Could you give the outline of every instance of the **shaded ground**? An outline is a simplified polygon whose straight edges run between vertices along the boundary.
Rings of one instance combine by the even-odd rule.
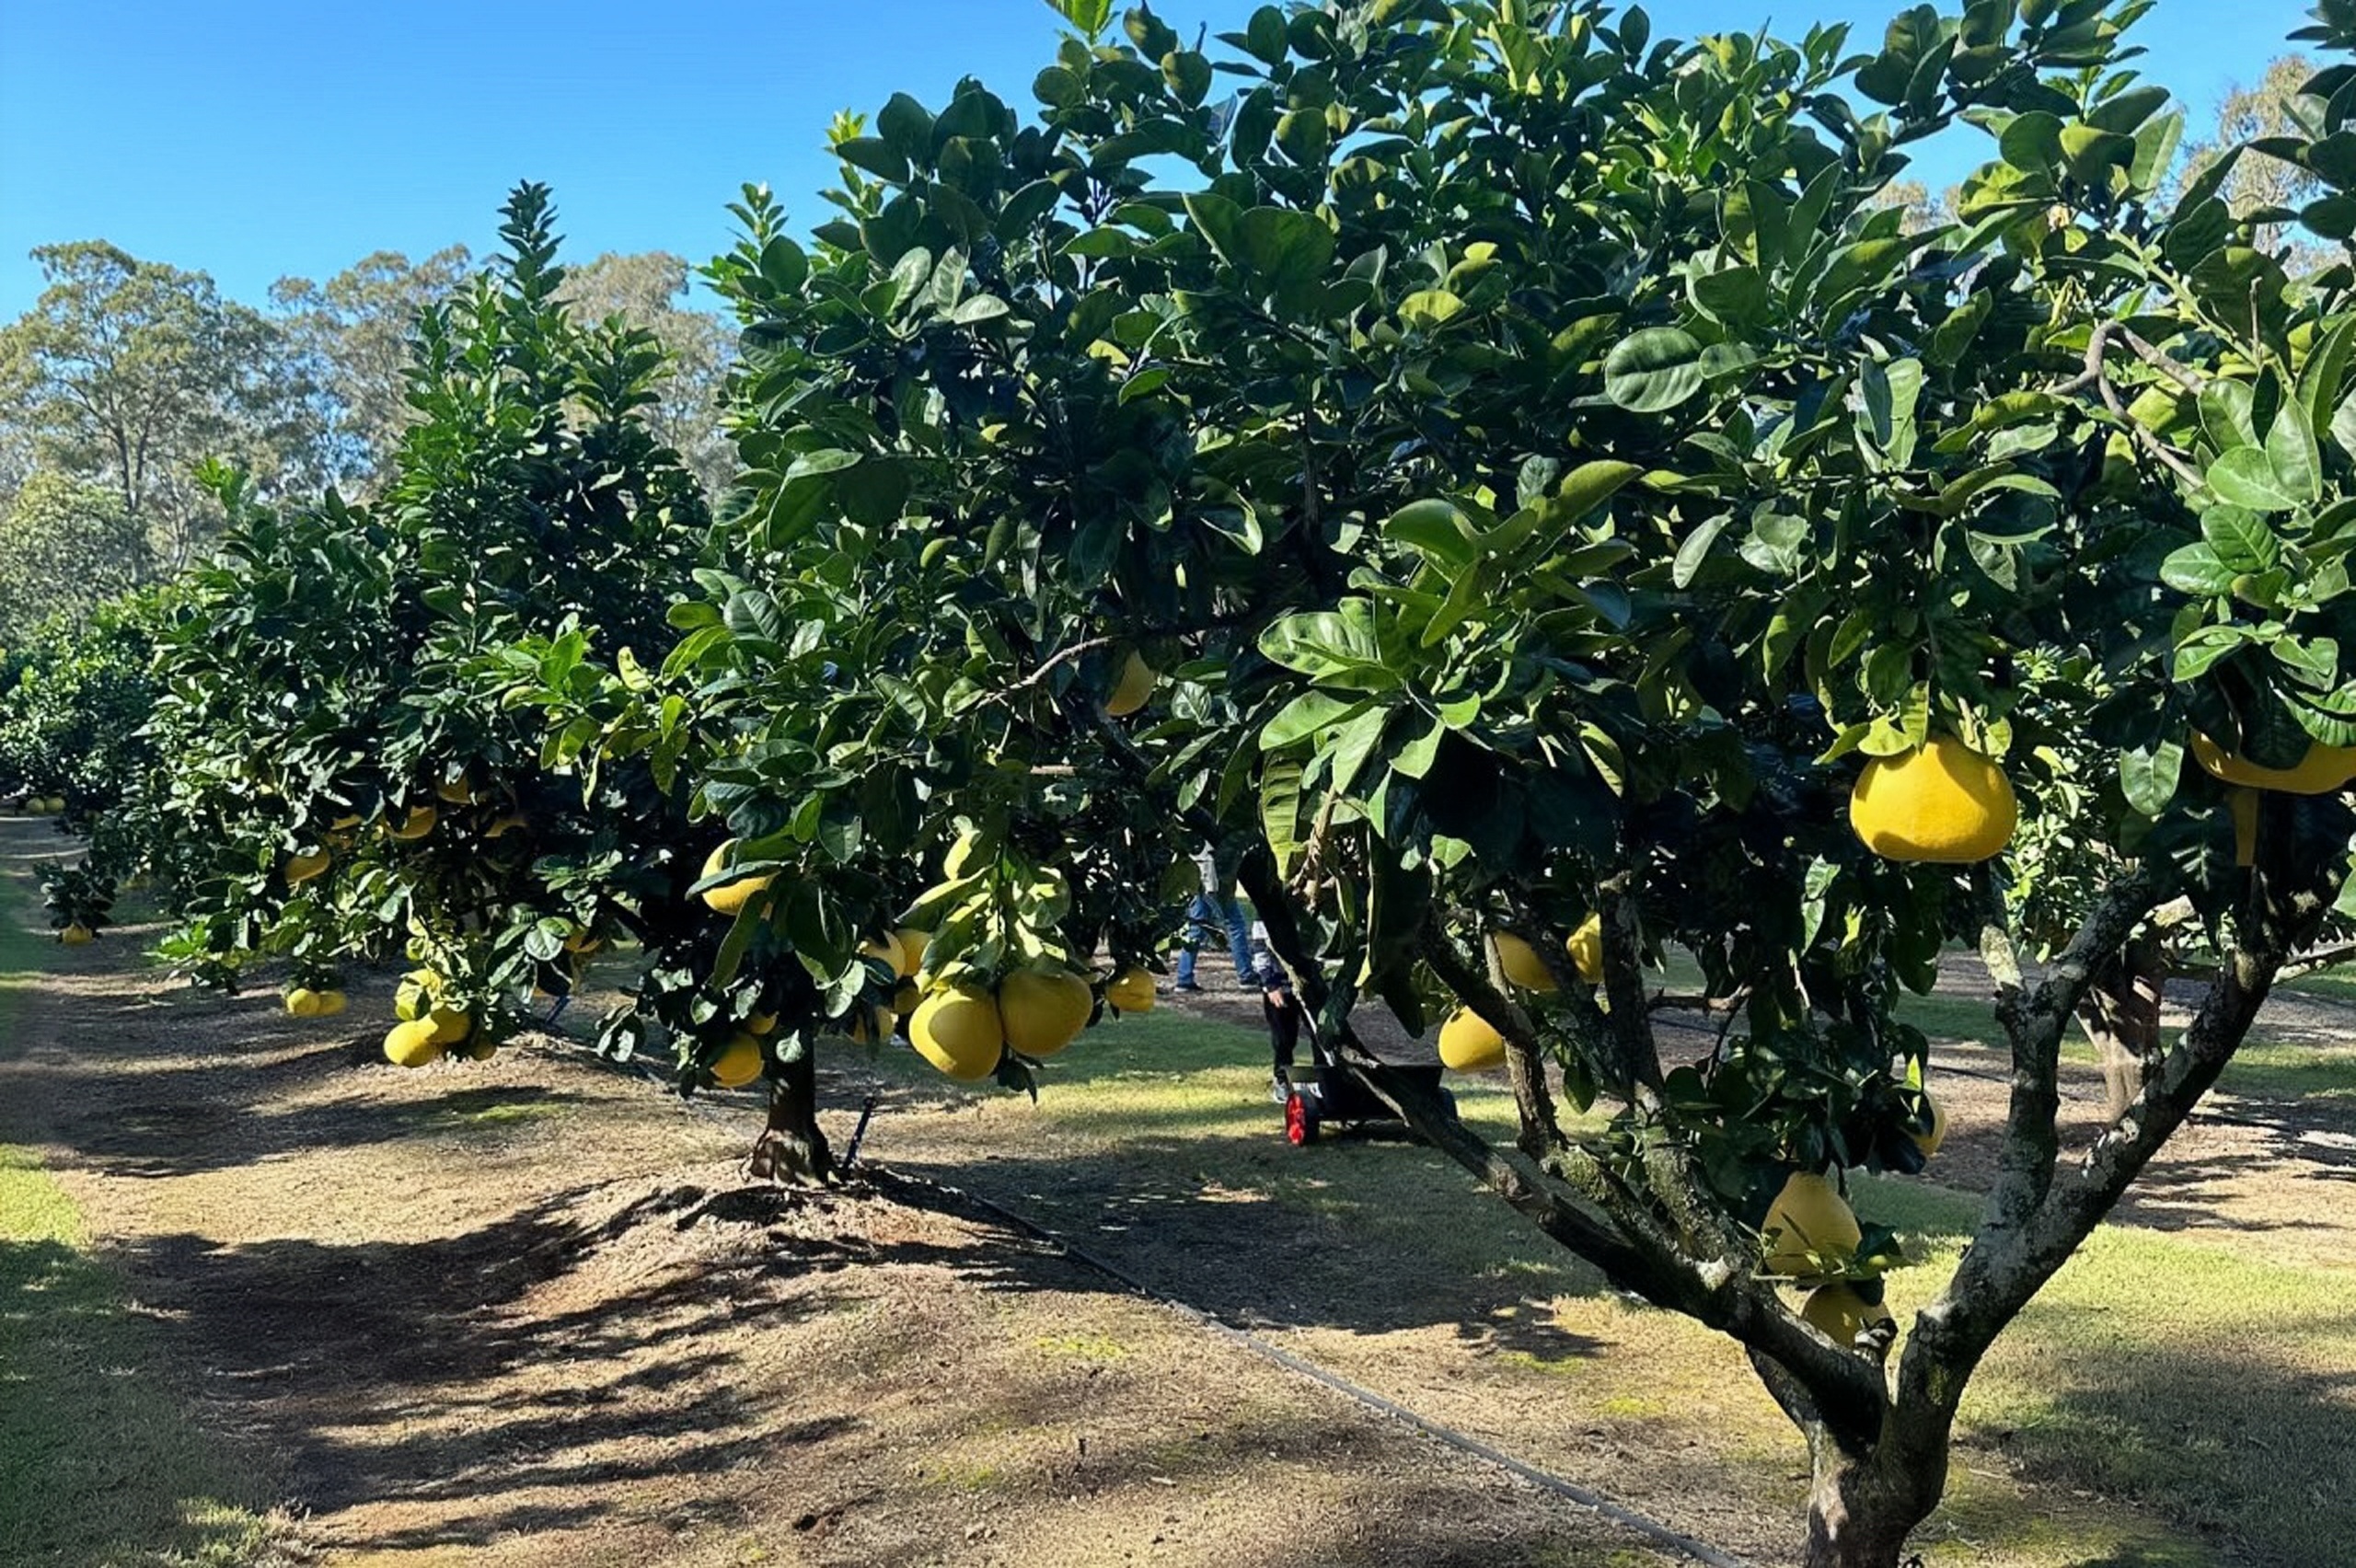
[[[31,1143],[91,1217],[99,1250],[159,1331],[165,1380],[338,1563],[520,1563],[1634,1564],[1660,1559],[1574,1509],[1288,1376],[905,1174],[950,1181],[1034,1216],[1141,1278],[1415,1408],[1764,1564],[1788,1561],[1801,1482],[1801,1451],[1731,1347],[1669,1315],[1630,1306],[1422,1149],[1389,1143],[1284,1147],[1264,1076],[1254,999],[1219,987],[1103,1031],[1052,1065],[1042,1101],[959,1094],[893,1055],[829,1052],[825,1091],[838,1147],[864,1092],[883,1101],[867,1147],[889,1171],[837,1194],[798,1200],[737,1184],[754,1107],[743,1097],[688,1111],[550,1043],[474,1064],[401,1074],[374,1057],[390,993],[364,980],[344,1020],[289,1020],[268,997],[158,996],[122,940],[55,951],[14,1052],[0,1046],[0,1142]],[[1919,1543],[1934,1564],[2327,1564],[2356,1527],[2356,1497],[2303,1478],[2356,1471],[2356,1254],[2338,1171],[2263,1117],[2315,1117],[2321,1132],[2356,1132],[2356,1109],[2277,1094],[2301,1060],[2269,1058],[2239,1122],[2204,1124],[2162,1166],[2139,1222],[2063,1273],[1975,1388],[1946,1508]],[[1873,1183],[1859,1205],[1918,1238],[1932,1264],[1895,1281],[1901,1312],[1942,1274],[1972,1207],[1968,1190]],[[1958,1129],[1937,1175],[1969,1190],[2002,1109],[2001,1064],[1962,1043],[1941,1051]],[[1505,1097],[1480,1081],[1461,1086],[1469,1117],[1501,1129]],[[2238,1304],[2255,1288],[2276,1303],[2256,1335]],[[0,857],[41,841],[0,824]]]
[[[1658,1560],[1623,1531],[1265,1365],[959,1203],[884,1175],[833,1194],[803,1197],[740,1185],[741,1127],[655,1101],[641,1083],[525,1049],[484,1065],[404,1073],[371,1059],[382,987],[357,986],[343,1039],[275,1012],[269,997],[154,996],[124,933],[91,950],[58,951],[0,1065],[0,1141],[31,1146],[93,1221],[101,1257],[156,1326],[164,1364],[150,1370],[271,1496],[285,1500],[325,1562],[357,1563],[807,1563],[878,1568],[930,1563],[1639,1564]],[[24,853],[28,830],[8,824],[0,850]]]

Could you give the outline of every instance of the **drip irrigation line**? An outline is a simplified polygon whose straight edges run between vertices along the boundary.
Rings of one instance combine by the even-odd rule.
[[[1597,1516],[1707,1568],[1752,1568],[1749,1563],[1620,1503],[1603,1493],[1519,1458],[1478,1438],[1424,1415],[1300,1356],[1212,1312],[1169,1295],[1019,1211],[967,1189],[884,1167],[892,1182],[935,1192],[988,1214],[1137,1296],[1176,1313],[1242,1350],[1471,1457],[1502,1470]],[[742,1107],[737,1095],[677,1097],[684,1111],[718,1119]],[[877,1102],[871,1095],[862,1105],[858,1130],[841,1168],[847,1168],[868,1130]],[[608,1061],[609,1067],[655,1085],[671,1087],[649,1070]]]
[[[1482,1440],[1424,1415],[1300,1356],[1212,1312],[1169,1295],[1027,1216],[976,1193],[937,1181],[893,1171],[894,1181],[931,1188],[989,1213],[1135,1294],[1176,1313],[1245,1351],[1463,1453],[1501,1469],[1592,1514],[1709,1568],[1750,1568],[1745,1562],[1670,1528],[1600,1493],[1526,1462]]]

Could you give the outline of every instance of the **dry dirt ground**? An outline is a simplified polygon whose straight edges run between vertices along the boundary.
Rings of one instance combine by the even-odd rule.
[[[327,1562],[356,1564],[948,1564],[1628,1565],[1664,1561],[1628,1532],[1272,1366],[930,1186],[879,1176],[839,1193],[803,1198],[741,1185],[744,1121],[693,1114],[631,1079],[527,1048],[484,1065],[404,1074],[375,1057],[388,993],[364,986],[333,1024],[283,1018],[267,992],[234,998],[159,990],[133,928],[54,959],[0,1066],[0,1140],[32,1146],[81,1206],[97,1241],[161,1335],[171,1379],[203,1425],[235,1446]],[[0,829],[17,868],[45,841],[14,823]]]
[[[1047,1223],[1130,1274],[1417,1410],[1761,1564],[1789,1561],[1803,1459],[1754,1384],[1732,1355],[1649,1384],[1600,1372],[1611,1358],[1691,1349],[1555,1258],[1480,1274],[1369,1241],[1349,1174],[1383,1149],[1347,1147],[1310,1166],[1273,1137],[1274,1109],[1259,1106],[1190,1173],[1122,1153],[1171,1143],[1154,1125],[1048,1124],[1018,1101],[837,1066],[825,1086],[838,1149],[862,1092],[884,1100],[868,1147],[881,1166],[841,1193],[801,1198],[741,1184],[750,1101],[687,1108],[546,1041],[485,1063],[403,1074],[375,1057],[389,985],[355,985],[351,1014],[331,1022],[285,1019],[266,991],[234,999],[160,988],[132,932],[52,959],[15,1055],[0,1051],[0,1140],[38,1147],[160,1332],[176,1387],[299,1518],[300,1537],[331,1563],[992,1564],[1621,1565],[1672,1561],[1637,1537],[1270,1365],[941,1189],[950,1182]],[[2271,1227],[2334,1268],[2356,1263],[2356,1205],[2316,1205],[2316,1182],[2344,1194],[2356,1156],[2281,1127],[2212,1117],[2188,1132],[2137,1199],[2139,1223],[2237,1238]],[[2045,1529],[2117,1512],[2105,1499],[2023,1480],[1998,1441],[1965,1445],[1939,1562],[2086,1561],[1971,1548],[1979,1523],[2033,1513]],[[1992,1054],[1946,1050],[1955,1184],[1992,1159],[2004,1092]],[[1218,988],[1175,1002],[1192,1015],[1257,1025],[1253,998]],[[2070,1075],[2072,1126],[2090,1133],[2101,1101],[2089,1067]],[[16,863],[51,841],[6,824],[0,851]]]

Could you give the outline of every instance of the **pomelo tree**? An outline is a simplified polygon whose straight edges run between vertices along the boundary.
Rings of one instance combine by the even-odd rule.
[[[1197,842],[1250,830],[1243,880],[1327,1034],[1429,1140],[1614,1283],[1734,1337],[1809,1444],[1808,1560],[1887,1566],[1939,1500],[1962,1392],[1991,1343],[2110,1209],[2234,1055],[2280,970],[2314,939],[2346,878],[2356,705],[2343,672],[2356,329],[2346,266],[2293,283],[2252,227],[2292,219],[2335,241],[2356,228],[2343,63],[2300,99],[2303,133],[2241,154],[2298,161],[2333,191],[2297,213],[2234,214],[2216,194],[2226,159],[2161,204],[2181,119],[2120,63],[2134,2],[2001,0],[1909,10],[1862,52],[1840,29],[1679,41],[1597,0],[1369,0],[1265,8],[1207,54],[1147,9],[1066,0],[1076,29],[1020,111],[976,83],[836,126],[839,213],[801,246],[759,190],[740,207],[745,239],[713,270],[746,328],[733,405],[746,475],[719,530],[727,558],[660,674],[570,682],[565,731],[599,754],[675,768],[761,877],[728,942],[805,980],[762,1060],[780,1083],[903,967],[858,950],[900,924],[930,930],[921,985],[978,1007],[1018,974],[1149,962]],[[1898,1239],[1859,1227],[1835,1188],[1851,1169],[1918,1170],[1941,1132],[1930,1045],[1893,1012],[1958,940],[1985,955],[2015,1071],[1998,1172],[1964,1261],[1902,1329],[1878,1305]],[[2181,898],[2215,944],[2205,998],[2096,1143],[2064,1151],[2057,1120],[2060,1043],[2099,974]],[[1515,1147],[1490,1147],[1432,1093],[1355,1047],[1351,1015],[1375,997],[1466,1066],[1502,1065],[1520,1112]],[[1916,233],[1879,200],[1923,138],[1970,126],[1991,142],[1950,225]],[[1646,966],[1673,946],[1697,958],[1728,1027],[1705,1057],[1669,1051],[1653,1031]],[[1023,1078],[1035,1054],[918,1012],[915,1043],[957,1075]],[[2356,25],[2332,3],[2310,40],[2345,52]]]

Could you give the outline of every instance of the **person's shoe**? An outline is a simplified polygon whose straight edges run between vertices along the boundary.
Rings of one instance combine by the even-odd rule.
[[[1272,1077],[1270,1092],[1272,1102],[1280,1105],[1288,1105],[1294,1098],[1293,1089],[1286,1076],[1280,1072]]]
[[[1200,993],[1203,988],[1197,984],[1190,980],[1175,984],[1172,988],[1178,993]]]

